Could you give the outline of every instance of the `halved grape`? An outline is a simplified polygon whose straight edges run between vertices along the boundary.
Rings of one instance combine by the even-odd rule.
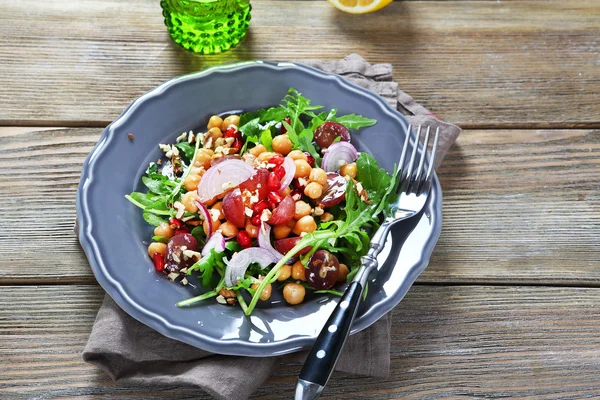
[[[292,237],[290,238],[280,239],[274,241],[274,246],[277,251],[285,255],[288,252],[300,241],[301,237]],[[297,254],[306,254],[311,249],[311,245],[300,250]]]
[[[345,197],[347,182],[345,178],[334,172],[327,173],[327,184],[325,189],[321,197],[317,199],[317,203],[319,207],[324,208],[331,207],[341,202]]]
[[[267,169],[258,169],[256,174],[251,178],[246,181],[241,183],[239,187],[242,191],[247,190],[253,193],[258,189],[259,201],[267,197],[269,191],[267,187],[267,180],[270,173]]]
[[[315,129],[314,138],[317,145],[322,148],[326,148],[330,146],[338,136],[343,141],[350,142],[350,134],[347,128],[342,125],[338,123],[332,122],[324,122]]]
[[[184,268],[188,268],[195,263],[194,259],[184,254],[184,250],[198,251],[198,245],[196,240],[190,233],[182,233],[176,235],[171,238],[167,246],[167,249],[165,261],[165,270],[169,272],[178,272]]]
[[[224,215],[227,220],[235,225],[239,228],[243,228],[245,225],[245,208],[241,192],[239,188],[237,188],[227,194],[223,199],[222,206]]]
[[[288,194],[274,210],[271,217],[268,222],[269,224],[274,225],[280,225],[285,224],[292,220],[295,214],[295,203],[291,196]]]
[[[320,290],[329,289],[336,283],[339,273],[339,262],[335,256],[330,252],[326,250],[318,250],[311,257],[307,265],[309,270],[306,275],[307,280],[315,289]]]

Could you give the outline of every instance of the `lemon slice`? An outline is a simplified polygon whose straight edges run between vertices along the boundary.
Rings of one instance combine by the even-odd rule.
[[[384,7],[393,1],[391,0],[329,0],[330,3],[340,10],[345,12],[357,14],[362,14],[376,11]]]

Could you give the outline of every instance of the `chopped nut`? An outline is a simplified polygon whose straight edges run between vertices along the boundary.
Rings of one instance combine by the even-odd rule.
[[[172,252],[171,255],[171,256],[173,260],[174,261],[179,264],[181,261],[181,260],[177,254],[176,252]]]
[[[251,208],[247,207],[245,207],[245,215],[249,217],[251,217],[253,213],[253,210]]]
[[[184,277],[181,281],[180,283],[183,285],[187,285],[189,283],[187,279],[187,278]]]
[[[225,298],[235,298],[236,296],[235,292],[232,290],[224,288],[223,288],[219,291],[219,295],[223,296]]]
[[[212,147],[213,141],[212,137],[209,137],[203,144],[203,148],[208,148],[210,149]]]
[[[305,178],[298,178],[298,183],[302,186],[306,186],[308,182]]]
[[[227,304],[232,306],[236,304],[236,298],[227,298],[226,300]]]
[[[171,146],[167,144],[159,144],[159,148],[162,152],[166,153],[170,151],[171,151]]]
[[[156,162],[157,165],[162,165],[162,161],[163,163],[162,159],[158,159]]]
[[[176,219],[181,219],[183,216],[185,212],[185,207],[181,202],[177,201],[173,204],[173,205],[175,209],[177,209]]]
[[[187,136],[187,132],[184,132],[176,138],[176,143],[178,143],[182,141],[186,140]]]
[[[260,217],[260,220],[265,222],[269,220],[271,218],[272,214],[272,213],[270,210],[266,209],[264,209]]]
[[[176,272],[172,272],[167,275],[167,276],[170,281],[175,281],[175,279],[180,275]]]
[[[315,216],[319,216],[323,215],[324,211],[324,209],[320,207],[315,207],[313,211],[313,215]]]
[[[184,256],[185,256],[188,258],[192,258],[197,257],[197,259],[200,259],[201,257],[201,253],[191,250],[187,249],[183,251]]]
[[[227,304],[227,302],[225,298],[221,295],[219,295],[216,297],[216,301],[221,304]]]
[[[334,217],[331,213],[327,212],[326,212],[322,214],[320,218],[322,222],[328,222],[333,220],[334,218]]]
[[[221,137],[221,138],[216,139],[215,144],[215,146],[219,147],[224,146],[225,142],[225,139]]]
[[[224,139],[226,144],[229,146],[231,146],[235,140],[236,139],[232,137],[228,137]]]
[[[190,130],[188,137],[188,143],[191,144],[194,142],[195,136],[193,132],[191,131]]]
[[[134,134],[132,133],[128,133],[127,135],[129,139],[129,140],[133,141],[134,139]]]

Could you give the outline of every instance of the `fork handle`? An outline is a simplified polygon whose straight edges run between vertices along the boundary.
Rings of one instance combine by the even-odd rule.
[[[325,386],[334,368],[340,353],[350,332],[351,326],[358,307],[363,289],[361,283],[357,281],[353,281],[347,288],[344,294],[326,323],[310,352],[299,375],[299,382],[296,392],[296,400],[304,400],[317,398]],[[299,387],[302,383],[306,386],[311,383],[319,386],[314,386],[316,393],[303,395],[299,393]]]

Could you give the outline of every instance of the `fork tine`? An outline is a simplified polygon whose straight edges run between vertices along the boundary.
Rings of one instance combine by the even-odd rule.
[[[427,128],[422,150],[419,164],[415,174],[414,183],[415,186],[419,186],[421,177],[423,171],[423,167],[425,162],[425,159],[427,154],[427,150],[430,133],[430,126],[427,127]]]
[[[407,129],[407,133],[405,139],[401,155],[397,168],[399,168],[401,172],[400,183],[402,180],[402,178],[404,174],[404,164],[408,148],[409,140],[410,142],[410,137],[412,134],[412,124],[409,124]]]
[[[419,143],[419,139],[421,132],[422,126],[420,125],[419,124],[416,134],[415,140],[408,167],[407,173],[405,177],[406,181],[406,191],[411,182],[411,178],[415,159],[418,148]]]
[[[435,163],[436,153],[438,143],[439,133],[439,127],[437,127],[433,145],[431,152],[430,164],[428,170],[425,181],[427,182],[431,181],[432,177],[433,169]]]

